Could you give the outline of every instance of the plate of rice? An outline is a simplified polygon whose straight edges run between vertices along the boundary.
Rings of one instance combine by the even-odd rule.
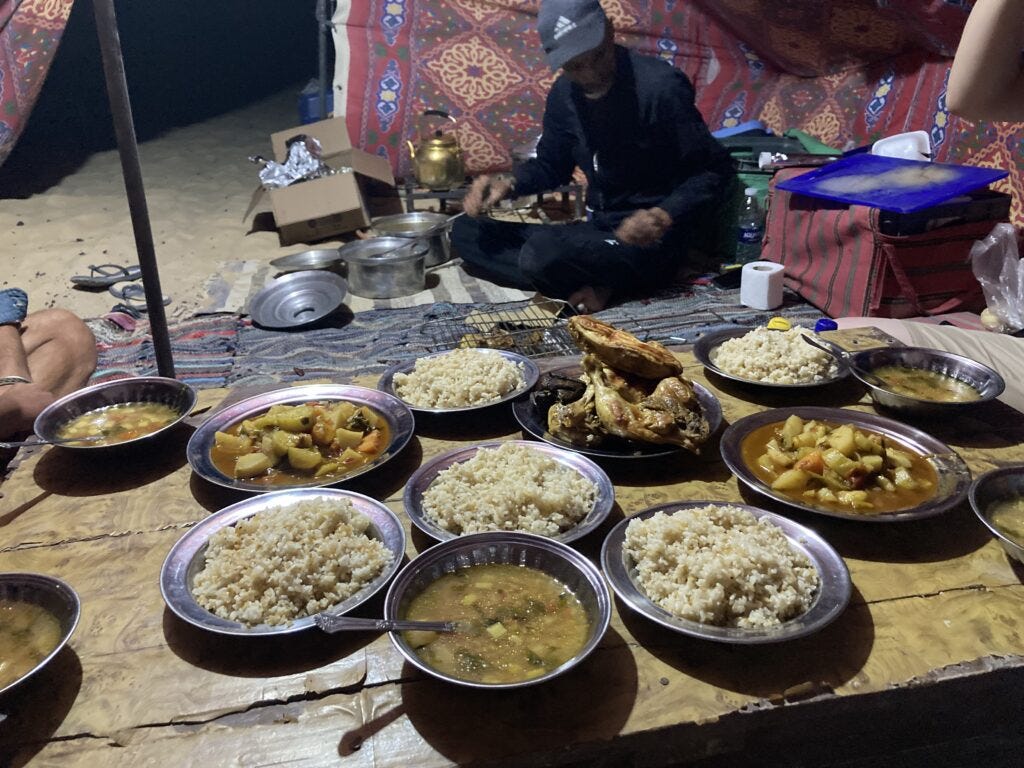
[[[545,443],[520,440],[490,442],[451,451],[424,463],[407,483],[403,499],[406,511],[415,526],[433,538],[443,541],[465,534],[489,531],[523,531],[567,542],[581,538],[601,524],[614,505],[614,487],[603,469],[586,457]]]
[[[416,359],[392,366],[383,373],[377,388],[398,398],[414,411],[432,414],[444,414],[471,411],[507,402],[530,390],[539,379],[539,369],[532,360],[522,355],[504,350],[464,348],[430,354]]]
[[[709,333],[699,338],[693,348],[694,357],[707,368],[722,377],[746,384],[774,388],[801,388],[822,386],[847,378],[850,369],[838,364],[832,355],[801,340],[801,334],[813,335],[812,331],[796,326],[786,330],[775,330],[760,326],[756,328],[729,328]]]
[[[298,488],[252,497],[221,510],[196,524],[172,547],[161,569],[160,586],[165,603],[179,618],[199,628],[222,635],[261,636],[294,634],[314,626],[314,615],[326,611],[338,614],[349,612],[383,589],[401,566],[406,544],[405,531],[397,515],[382,503],[361,494],[340,489]]]
[[[650,508],[620,522],[606,535],[601,554],[602,567],[614,591],[632,609],[665,628],[694,637],[735,644],[762,644],[789,640],[816,632],[839,617],[849,602],[852,586],[847,566],[835,550],[818,534],[784,517],[744,504],[715,501],[672,502]]]

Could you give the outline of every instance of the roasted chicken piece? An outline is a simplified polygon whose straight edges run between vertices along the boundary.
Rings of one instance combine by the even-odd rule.
[[[548,432],[556,437],[579,446],[596,447],[604,441],[605,433],[595,408],[595,393],[593,384],[588,381],[586,388],[579,399],[569,402],[557,402],[548,409]]]
[[[568,320],[568,330],[576,344],[583,351],[594,355],[611,368],[645,378],[658,380],[671,376],[679,376],[684,368],[668,349],[656,342],[641,342],[636,336],[607,324],[589,315],[577,315]]]
[[[604,430],[619,437],[657,444],[673,444],[694,452],[708,439],[710,431],[708,423],[702,412],[692,385],[682,376],[667,376],[658,381],[626,376],[606,365],[593,354],[584,355],[582,362],[585,374],[593,390],[594,408]]]

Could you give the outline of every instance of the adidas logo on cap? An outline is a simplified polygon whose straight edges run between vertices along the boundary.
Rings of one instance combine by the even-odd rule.
[[[576,28],[577,24],[564,16],[560,16],[556,21],[554,27],[553,36],[554,40],[558,40],[563,36]]]

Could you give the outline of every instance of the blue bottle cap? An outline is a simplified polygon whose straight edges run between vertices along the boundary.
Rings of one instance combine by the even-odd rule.
[[[838,324],[833,319],[823,318],[817,321],[814,327],[814,331],[817,333],[825,331],[838,330]]]

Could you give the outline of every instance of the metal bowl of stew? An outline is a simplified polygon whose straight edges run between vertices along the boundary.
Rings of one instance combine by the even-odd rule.
[[[107,431],[110,437],[92,442],[62,443],[61,448],[79,451],[99,451],[152,442],[159,439],[183,421],[196,405],[197,393],[190,385],[172,378],[149,376],[123,379],[88,386],[58,399],[39,414],[34,423],[34,432],[39,438],[49,441],[67,439],[67,430],[79,418],[92,413],[91,420],[97,424],[100,432]],[[140,417],[150,410],[157,421],[149,424],[146,431],[141,429],[131,432],[133,414]],[[150,429],[156,422],[161,425]]]
[[[16,649],[5,648],[0,651],[5,662],[5,671],[0,676],[0,695],[9,691],[44,668],[62,649],[78,624],[80,613],[80,600],[75,591],[66,582],[51,576],[33,573],[2,573],[0,579],[0,624],[4,645],[15,643]],[[19,625],[21,637],[8,636],[7,631]],[[23,658],[11,658],[12,651],[17,651]]]
[[[588,559],[567,545],[537,535],[515,532],[488,532],[462,536],[439,544],[425,551],[405,566],[392,583],[385,598],[384,613],[388,619],[408,618],[410,604],[430,585],[447,574],[457,574],[475,566],[495,564],[528,568],[550,577],[562,585],[577,598],[586,617],[587,626],[584,643],[570,658],[527,679],[513,682],[485,682],[467,679],[438,669],[419,655],[413,646],[407,633],[390,632],[392,642],[409,663],[426,674],[456,685],[485,690],[522,688],[544,682],[560,675],[577,666],[595,649],[607,630],[611,613],[611,595],[602,574]]]
[[[933,349],[914,347],[894,347],[865,350],[852,355],[852,372],[869,390],[870,395],[875,404],[887,409],[913,415],[952,415],[998,397],[1005,390],[1005,381],[999,373],[988,366],[964,356]],[[946,401],[938,399],[945,392],[963,394],[972,399]],[[887,386],[878,386],[876,378],[867,379],[864,375],[864,371],[883,380]]]
[[[1009,556],[1024,565],[1024,513],[1016,511],[1024,508],[1024,464],[991,470],[974,480],[969,491],[970,504],[978,518],[999,542]]]

